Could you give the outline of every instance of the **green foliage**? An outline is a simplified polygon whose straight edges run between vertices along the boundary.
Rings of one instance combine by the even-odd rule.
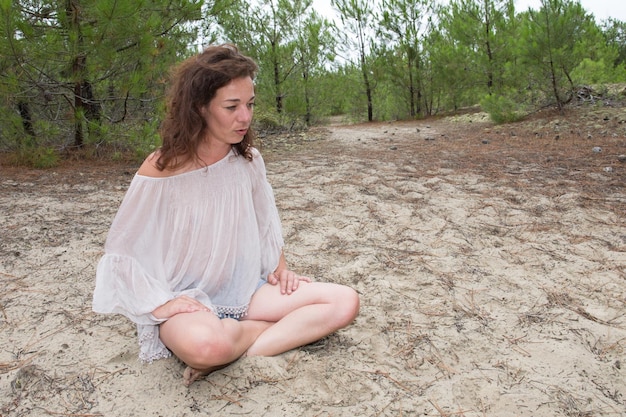
[[[465,83],[468,88],[475,89],[478,94],[497,92],[503,83],[504,73],[503,68],[512,58],[512,50],[510,46],[517,30],[517,23],[512,0],[483,0],[479,1],[461,0],[452,0],[447,8],[443,8],[441,14],[443,31],[446,36],[446,42],[454,51],[453,58],[457,66],[463,65]]]
[[[53,147],[38,145],[33,138],[27,136],[14,151],[9,154],[8,160],[10,164],[17,166],[22,166],[39,169],[48,169],[58,166],[60,158],[58,153]]]
[[[134,152],[135,160],[138,161],[143,161],[150,153],[154,152],[161,142],[158,132],[158,122],[155,120],[144,123],[137,131],[134,140],[130,142]]]
[[[520,104],[510,97],[505,95],[500,95],[492,94],[490,95],[485,95],[480,101],[480,105],[483,111],[488,113],[492,121],[498,124],[509,123],[521,120],[525,115]]]
[[[47,147],[39,147],[32,149],[32,151],[25,153],[27,157],[25,161],[28,165],[38,169],[45,169],[52,168],[58,166],[59,160],[58,154],[55,149]]]
[[[25,135],[19,116],[14,110],[7,106],[0,106],[0,151],[4,151],[15,150],[19,146],[22,139]]]
[[[283,127],[280,116],[275,108],[271,107],[267,108],[261,108],[257,107],[255,111],[254,120],[256,130],[261,131],[274,131],[279,130]]]
[[[362,88],[362,77],[359,68],[353,65],[346,65],[332,72],[331,71],[316,78],[315,82],[319,87],[321,94],[320,100],[325,103],[326,109],[322,114],[324,116],[348,115],[349,120],[361,122],[367,119],[367,97]]]
[[[188,46],[195,42],[196,31],[191,23],[199,19],[202,3],[194,0],[159,0],[144,2],[103,0],[96,2],[61,2],[43,0],[38,2],[27,1],[1,2],[2,18],[0,22],[0,100],[12,111],[0,114],[0,145],[7,143],[6,136],[15,136],[19,142],[19,128],[15,133],[7,126],[15,126],[15,110],[19,105],[26,104],[30,113],[26,116],[18,114],[18,125],[24,123],[44,127],[36,130],[37,142],[44,150],[38,158],[42,160],[52,160],[52,154],[45,150],[46,144],[52,142],[57,150],[72,146],[99,149],[114,125],[121,122],[139,131],[159,106],[163,91],[162,80],[172,64],[189,54]],[[23,156],[30,154],[29,150],[23,152]],[[49,129],[54,124],[56,131]]]
[[[311,125],[338,114],[351,121],[402,119],[453,111],[479,102],[498,124],[518,119],[533,106],[566,103],[576,86],[626,81],[626,23],[610,19],[600,27],[574,0],[542,0],[540,9],[516,13],[513,0],[453,0],[436,5],[425,0],[333,0],[341,24],[336,26],[313,11],[311,0],[216,0],[209,3],[193,0],[154,0],[149,2],[125,0],[103,0],[95,2],[19,1],[0,1],[0,152],[12,152],[20,162],[34,167],[54,164],[59,152],[82,146],[84,156],[142,159],[159,145],[157,128],[161,118],[165,80],[172,65],[196,52],[199,29],[204,39],[233,42],[258,62],[256,127],[264,131]],[[25,103],[30,114],[23,113]]]
[[[421,81],[424,75],[421,51],[423,47],[421,46],[422,27],[427,25],[426,14],[430,8],[429,3],[423,0],[383,0],[381,7],[382,15],[380,31],[387,41],[393,45],[393,49],[383,46],[382,51],[390,58],[385,60],[387,64],[383,68],[391,69],[392,83],[403,87],[400,92],[400,96],[405,98],[409,117],[414,117],[421,112],[421,103],[422,85]],[[407,111],[398,109],[391,112],[395,114],[403,114]],[[393,103],[389,103],[385,108],[398,102],[394,100]],[[386,101],[392,97],[386,97]]]
[[[531,88],[540,90],[552,96],[554,102],[560,109],[568,99],[574,87],[570,73],[578,66],[587,53],[595,53],[595,46],[599,43],[597,37],[598,32],[597,27],[591,16],[584,11],[579,3],[569,0],[543,0],[539,11],[530,10],[525,16],[521,40],[520,55],[529,72],[533,75]]]
[[[309,91],[306,85],[307,77],[320,68],[320,58],[335,44],[327,32],[328,24],[311,10],[312,0],[260,0],[253,3],[241,0],[215,0],[211,12],[225,39],[238,45],[242,51],[256,59],[260,69],[257,81],[257,94],[267,102],[273,102],[277,113],[282,113],[290,105],[285,101],[290,97],[296,97],[296,104],[303,96],[303,102],[309,100]],[[305,104],[302,113],[311,113]],[[321,45],[323,40],[327,41],[327,46]]]
[[[572,78],[576,85],[602,84],[626,82],[626,67],[622,66],[614,66],[610,64],[607,65],[603,59],[596,61],[589,58],[584,58],[581,62],[572,72]]]
[[[345,53],[351,56],[351,61],[356,62],[362,78],[362,81],[360,89],[366,98],[367,120],[372,122],[374,113],[373,104],[373,98],[376,80],[372,78],[372,69],[371,65],[372,61],[376,59],[376,55],[370,56],[377,48],[375,24],[376,18],[372,0],[331,0],[331,5],[339,10],[344,31],[338,31],[338,35],[341,39]]]
[[[158,134],[158,122],[155,120],[145,122],[140,124],[136,123],[112,125],[105,130],[100,132],[99,140],[89,143],[86,147],[86,151],[94,158],[111,158],[115,160],[130,160],[136,162],[141,162],[151,153],[155,151],[160,144],[160,138]]]
[[[602,24],[602,34],[605,40],[606,46],[615,50],[616,52],[613,63],[615,67],[619,66],[624,67],[626,64],[626,23],[612,18],[610,18]]]

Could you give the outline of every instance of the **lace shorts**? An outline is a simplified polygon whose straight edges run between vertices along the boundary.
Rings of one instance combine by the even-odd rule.
[[[239,321],[244,315],[245,317],[245,313],[242,314],[238,312],[236,313],[218,312],[217,316],[221,319],[228,318],[234,319]],[[263,286],[263,285],[267,283],[267,280],[260,278],[255,291],[255,292]]]

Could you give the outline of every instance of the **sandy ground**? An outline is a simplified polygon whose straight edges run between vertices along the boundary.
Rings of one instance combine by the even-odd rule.
[[[362,311],[353,325],[313,345],[270,358],[246,358],[187,387],[182,385],[183,364],[173,358],[145,365],[138,363],[135,327],[123,317],[96,315],[90,311],[95,269],[111,220],[137,167],[79,163],[46,172],[1,167],[0,186],[0,416],[356,416],[626,416],[626,165],[618,157],[626,153],[626,114],[623,108],[570,110],[568,115],[546,114],[518,124],[494,127],[480,114],[426,121],[334,126],[298,134],[264,138],[263,151],[283,221],[288,261],[299,273],[356,287],[362,298]]]

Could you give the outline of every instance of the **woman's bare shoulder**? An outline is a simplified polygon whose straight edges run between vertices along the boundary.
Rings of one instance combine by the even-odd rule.
[[[156,150],[146,158],[140,167],[137,173],[138,175],[155,178],[163,178],[175,176],[201,167],[193,164],[193,162],[189,161],[179,164],[173,163],[177,167],[174,169],[167,167],[162,170],[157,167],[157,162],[160,156],[160,151]]]
[[[157,168],[156,163],[158,159],[159,155],[159,151],[155,151],[148,156],[144,161],[140,167],[137,173],[139,175],[149,177],[160,178],[170,176],[171,174],[169,170],[161,170]]]

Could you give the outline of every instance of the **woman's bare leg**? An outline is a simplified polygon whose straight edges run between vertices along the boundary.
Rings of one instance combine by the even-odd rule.
[[[220,319],[212,313],[208,312],[179,313],[160,325],[160,339],[174,354],[188,366],[184,374],[184,382],[187,386],[197,379],[229,364],[243,355],[262,332],[272,324],[262,321],[239,321],[232,319]]]
[[[184,373],[184,383],[188,385],[202,377],[233,362],[245,354],[252,356],[272,356],[318,340],[352,322],[358,313],[359,305],[358,293],[348,287],[327,283],[310,283],[302,282],[297,290],[289,295],[281,294],[279,286],[267,284],[260,288],[252,298],[248,314],[243,320],[221,319],[209,312],[198,312],[177,314],[160,325],[160,337],[164,344],[181,360],[188,366]]]
[[[318,340],[352,322],[358,313],[359,307],[359,298],[357,293],[349,287],[328,283],[311,283],[301,282],[299,288],[290,295],[281,294],[279,286],[266,284],[259,289],[252,298],[248,314],[242,323],[258,320],[275,323],[258,335],[247,351],[248,356],[272,356]]]

